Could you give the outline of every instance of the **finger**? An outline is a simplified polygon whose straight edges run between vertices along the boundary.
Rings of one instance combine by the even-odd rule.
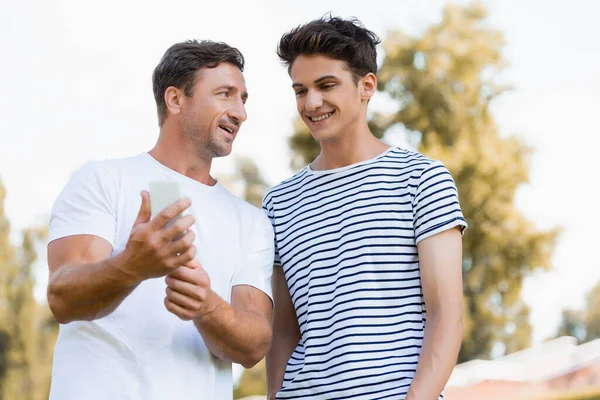
[[[152,221],[152,227],[156,230],[163,228],[167,223],[180,214],[185,210],[191,205],[191,200],[188,198],[182,198],[168,206],[163,210],[159,213],[156,216]]]
[[[194,285],[194,287],[199,284],[203,283],[203,275],[206,273],[194,268],[190,268],[185,266],[181,266],[168,274],[165,278],[172,278],[176,280]]]
[[[149,194],[147,191],[143,190],[141,193],[142,200],[139,212],[133,226],[150,221],[151,216],[151,212]]]
[[[180,218],[177,218],[174,222],[170,224],[164,229],[163,234],[163,238],[169,241],[173,240],[177,238],[195,223],[195,218],[191,215],[187,215]]]
[[[194,258],[185,264],[184,265],[185,267],[194,269],[198,268],[202,268],[202,266],[198,260]]]
[[[197,293],[199,288],[196,284],[177,278],[168,275],[165,279],[166,284],[167,282],[167,287],[186,296],[194,299],[200,301],[200,299]]]
[[[178,305],[172,302],[167,298],[165,298],[164,303],[167,310],[177,316],[181,319],[185,321],[188,321],[192,319],[191,313],[185,309]]]
[[[167,250],[172,254],[179,254],[183,253],[189,249],[193,244],[196,234],[192,230],[188,230],[184,235],[179,238],[175,240],[170,242],[167,246]]]
[[[167,299],[171,302],[189,311],[194,312],[198,309],[200,305],[198,301],[178,292],[171,289],[171,288],[167,287],[166,289]]]
[[[188,248],[188,249],[176,256],[175,257],[172,261],[171,265],[176,268],[178,268],[185,265],[191,261],[196,256],[197,250],[196,246],[192,245]],[[174,253],[177,254],[179,253]]]

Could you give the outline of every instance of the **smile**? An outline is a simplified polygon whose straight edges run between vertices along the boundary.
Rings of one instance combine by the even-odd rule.
[[[334,114],[334,112],[331,112],[327,113],[317,117],[308,117],[312,122],[316,122],[324,120],[330,117]]]
[[[233,129],[225,126],[219,125],[219,129],[220,128],[226,131],[231,134],[233,133]]]

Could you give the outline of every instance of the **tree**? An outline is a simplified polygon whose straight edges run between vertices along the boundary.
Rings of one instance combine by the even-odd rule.
[[[28,229],[24,232],[22,246],[16,247],[9,241],[10,225],[4,214],[4,204],[5,190],[0,182],[0,380],[0,398],[8,400],[17,399],[39,399],[47,397],[50,378],[52,348],[56,339],[57,325],[47,308],[37,304],[33,295],[34,279],[33,266],[37,258],[36,244],[46,237],[46,229]]]
[[[236,160],[237,174],[238,178],[243,184],[244,189],[243,192],[243,198],[250,203],[260,208],[262,207],[262,199],[268,190],[268,186],[255,163],[250,158],[240,158]]]
[[[578,339],[579,344],[600,338],[600,283],[597,283],[586,295],[584,308],[580,310],[576,309],[566,309],[562,311],[562,315],[561,322],[556,333],[556,337],[565,336],[572,336]]]
[[[528,157],[531,151],[516,137],[500,136],[490,111],[490,103],[509,88],[497,82],[497,76],[505,66],[502,55],[503,35],[486,24],[486,10],[480,3],[467,6],[446,5],[442,20],[426,29],[422,35],[413,37],[398,31],[391,31],[383,44],[385,58],[379,72],[378,89],[389,95],[399,108],[390,115],[374,115],[370,125],[379,133],[401,126],[420,152],[445,164],[456,181],[463,212],[470,226],[463,240],[463,289],[465,297],[465,338],[459,357],[459,362],[477,358],[488,358],[496,345],[502,344],[507,352],[518,350],[529,345],[531,333],[529,310],[520,297],[523,279],[534,270],[540,268],[548,269],[558,230],[540,231],[513,206],[516,189],[528,180]],[[318,152],[306,137],[307,129],[296,124],[297,130],[289,141],[297,158],[304,164],[311,161]]]
[[[586,338],[585,315],[582,311],[578,310],[572,310],[566,309],[562,311],[561,322],[557,330],[556,338],[563,336],[571,336],[576,338],[579,343],[584,342]]]
[[[585,317],[584,321],[585,325],[585,342],[600,338],[600,283],[599,283],[589,291],[586,297]]]

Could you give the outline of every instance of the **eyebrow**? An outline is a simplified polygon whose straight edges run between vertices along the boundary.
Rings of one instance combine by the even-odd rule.
[[[329,79],[338,79],[336,76],[332,75],[325,75],[315,80],[314,83],[317,84],[321,82],[322,81]],[[305,86],[303,84],[299,83],[293,83],[292,86],[292,88]]]
[[[218,90],[226,89],[230,92],[232,92],[236,93],[239,91],[237,87],[229,85],[223,85],[216,88],[215,91],[220,91]],[[248,98],[248,94],[247,92],[243,92],[241,95],[242,100],[245,102]]]

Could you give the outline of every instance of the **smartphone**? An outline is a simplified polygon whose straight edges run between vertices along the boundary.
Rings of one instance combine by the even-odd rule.
[[[165,208],[176,201],[181,198],[180,187],[176,181],[153,181],[149,182],[149,186],[151,213],[151,217],[153,218]]]

